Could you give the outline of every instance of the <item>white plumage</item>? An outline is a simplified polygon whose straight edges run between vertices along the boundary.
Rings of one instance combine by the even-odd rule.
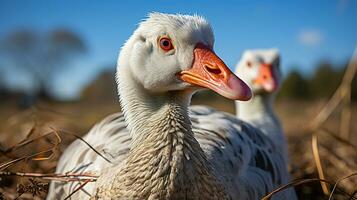
[[[198,108],[188,111],[188,107],[192,93],[199,89],[196,84],[210,88],[223,95],[235,99],[249,99],[249,93],[245,84],[239,81],[209,49],[213,48],[213,33],[208,23],[202,18],[197,16],[171,15],[155,13],[142,23],[123,47],[118,60],[118,89],[124,114],[119,113],[111,115],[95,126],[83,139],[111,160],[111,164],[78,140],[72,143],[63,154],[57,166],[56,173],[77,172],[88,172],[101,175],[97,183],[90,183],[74,195],[72,199],[87,199],[91,196],[95,199],[258,199],[284,182],[285,170],[284,159],[275,143],[259,130],[229,114],[212,110],[208,112]],[[65,183],[51,182],[48,199],[62,199],[72,192],[79,183]],[[169,36],[173,43],[174,48],[163,52],[160,48],[162,36]],[[198,64],[202,71],[193,71],[197,74],[204,73],[193,78],[185,72],[195,70]],[[278,199],[291,199],[294,193],[285,193]],[[197,44],[204,44],[208,49],[202,48]]]

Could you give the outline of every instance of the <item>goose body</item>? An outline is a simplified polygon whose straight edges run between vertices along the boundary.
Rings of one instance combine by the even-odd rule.
[[[248,86],[238,79],[213,52],[213,33],[208,23],[202,18],[197,16],[173,15],[155,13],[142,23],[123,47],[118,60],[118,88],[121,104],[124,112],[111,115],[96,125],[92,129],[83,139],[108,158],[110,162],[105,160],[78,140],[72,143],[63,154],[58,164],[56,172],[61,173],[71,172],[96,174],[100,176],[96,183],[89,183],[71,197],[74,199],[155,199],[258,199],[282,183],[283,158],[273,141],[259,130],[229,114],[217,111],[207,112],[188,108],[192,94],[201,86],[209,88],[228,98],[246,100],[250,99],[250,92]],[[51,182],[48,199],[62,199],[71,193],[80,183],[65,183]],[[290,199],[288,194],[278,199]],[[167,41],[174,43],[172,47]]]
[[[285,174],[281,171],[285,169],[283,158],[279,149],[277,149],[273,142],[257,129],[229,114],[210,109],[210,111],[206,110],[202,114],[202,109],[194,106],[190,113],[192,124],[192,129],[195,134],[195,138],[199,143],[208,159],[219,172],[225,175],[227,179],[231,179],[235,182],[226,182],[227,188],[230,184],[234,199],[258,199],[279,186],[284,183],[284,178]],[[111,161],[110,163],[88,148],[86,144],[78,140],[73,143],[67,148],[62,157],[57,168],[57,173],[73,172],[80,173],[85,173],[87,172],[100,175],[103,170],[110,169],[114,166],[120,165],[125,159],[129,152],[131,144],[131,138],[122,113],[117,113],[109,116],[99,123],[83,138],[103,155]],[[57,198],[62,199],[69,195],[80,183],[75,182],[71,183],[58,183],[51,183],[51,193]],[[95,183],[88,183],[85,187],[74,195],[72,199],[86,199],[93,195],[95,188]],[[291,199],[289,194],[280,199]],[[212,124],[212,120],[218,123]],[[97,138],[100,133],[100,140]]]

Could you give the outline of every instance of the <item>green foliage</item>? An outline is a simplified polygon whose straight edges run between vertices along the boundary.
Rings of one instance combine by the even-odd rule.
[[[279,94],[279,97],[286,97],[296,99],[304,99],[310,97],[310,90],[308,81],[297,71],[291,71],[283,83]]]
[[[310,78],[305,77],[299,72],[295,70],[290,72],[287,76],[282,85],[282,87],[278,96],[279,98],[298,99],[307,99],[330,98],[341,83],[344,72],[347,65],[343,66],[334,66],[330,63],[325,61],[318,64],[314,73]],[[352,86],[352,99],[357,101],[357,81],[355,77]]]
[[[321,97],[328,98],[332,96],[334,92],[338,87],[341,81],[343,73],[343,71],[341,68],[337,69],[334,69],[332,65],[330,63],[326,62],[321,62],[318,66],[316,71],[315,72],[313,77],[311,78],[310,83],[311,93],[315,95],[312,97]]]

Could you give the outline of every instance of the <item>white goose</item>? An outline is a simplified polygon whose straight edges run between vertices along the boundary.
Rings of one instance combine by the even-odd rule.
[[[287,156],[286,140],[280,123],[274,111],[273,104],[281,83],[280,58],[278,49],[262,49],[260,50],[246,50],[243,54],[241,59],[238,63],[236,69],[236,75],[242,78],[250,87],[254,95],[254,97],[248,101],[244,102],[239,101],[235,101],[236,107],[236,114],[239,119],[250,123],[261,130],[278,146],[279,146],[285,157]]]
[[[236,107],[236,117],[251,124],[260,130],[272,140],[279,149],[279,153],[283,155],[285,159],[285,166],[287,167],[289,161],[287,148],[287,144],[285,136],[279,120],[274,111],[273,103],[281,85],[281,78],[282,76],[280,68],[280,54],[278,49],[274,48],[270,49],[246,50],[243,54],[241,59],[236,66],[236,75],[242,78],[250,87],[254,95],[255,96],[248,101],[243,102],[241,101],[235,101]],[[284,176],[284,183],[289,182],[289,174],[288,173]],[[291,187],[287,192],[294,193],[294,191]],[[287,172],[287,168],[283,171]]]
[[[73,199],[87,199],[90,195],[95,199],[258,199],[282,183],[285,172],[281,165],[283,159],[274,143],[260,131],[228,114],[219,112],[213,112],[207,115],[193,114],[190,119],[188,115],[188,106],[193,93],[202,87],[209,88],[228,98],[246,100],[251,96],[249,88],[233,74],[213,52],[213,35],[210,25],[200,16],[174,15],[154,13],[141,23],[137,29],[123,47],[119,56],[117,77],[120,100],[124,114],[115,114],[108,117],[94,127],[84,138],[88,142],[113,162],[109,163],[78,140],[71,144],[62,155],[57,167],[56,173],[76,172],[80,173],[87,172],[96,173],[101,176],[96,183],[90,183],[73,195]],[[62,199],[72,192],[79,183],[66,183],[52,182],[47,199]],[[290,199],[288,194],[281,199]]]

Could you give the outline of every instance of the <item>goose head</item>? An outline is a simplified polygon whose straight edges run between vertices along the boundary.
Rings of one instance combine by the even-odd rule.
[[[225,64],[213,51],[214,41],[214,37],[211,26],[205,19],[199,16],[179,15],[156,13],[151,13],[138,27],[122,48],[118,61],[118,69],[117,80],[120,86],[121,76],[128,76],[150,93],[164,93],[170,91],[187,91],[191,94],[201,88],[207,88],[211,89],[225,97],[237,100],[248,100],[251,96],[251,92],[248,86],[244,82],[231,72]]]
[[[280,86],[281,81],[280,62],[280,58],[278,49],[264,49],[260,50],[247,50],[243,53],[242,57],[237,66],[236,71],[236,75],[240,76],[250,87],[253,93],[259,95],[273,94],[277,92]]]

